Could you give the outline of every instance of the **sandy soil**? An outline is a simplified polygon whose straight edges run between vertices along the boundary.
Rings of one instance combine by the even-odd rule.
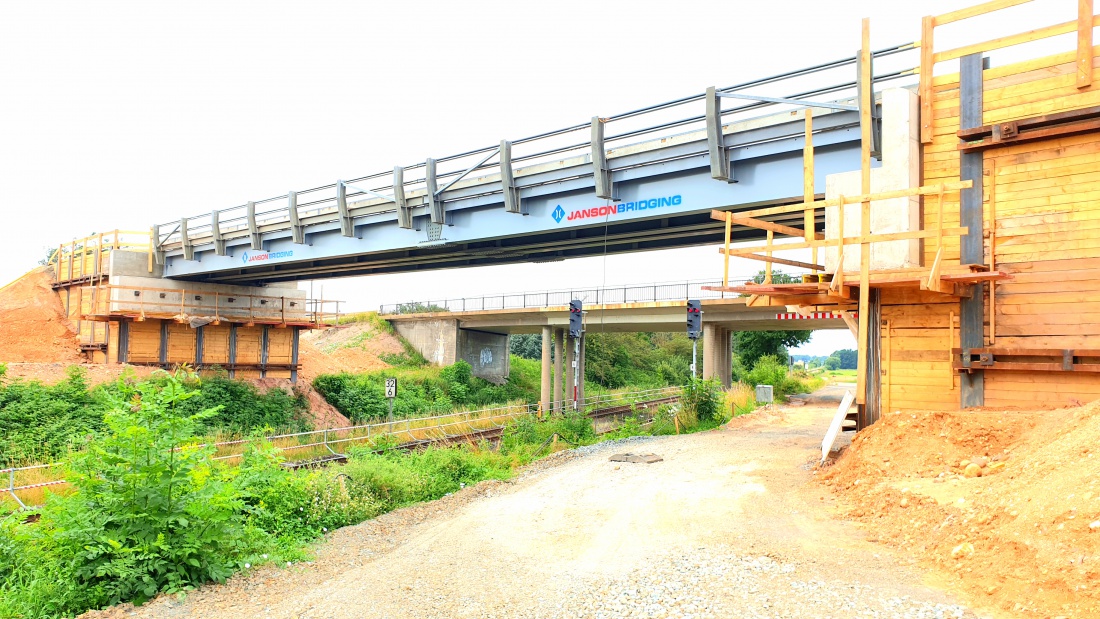
[[[1007,616],[1100,618],[1100,418],[1100,401],[1083,407],[1062,410],[891,413],[857,437],[849,451],[823,478],[844,502],[847,516],[866,523],[874,538],[937,571],[941,584],[967,596],[972,602]]]
[[[263,568],[222,585],[207,586],[182,600],[164,595],[142,608],[120,607],[88,616],[103,617],[314,618],[391,617],[847,617],[851,616],[912,617],[973,616],[947,595],[923,583],[928,575],[908,565],[910,561],[866,540],[860,526],[833,517],[834,500],[822,485],[808,483],[816,474],[810,464],[833,409],[808,406],[737,421],[736,427],[700,434],[659,438],[618,446],[585,448],[538,463],[512,483],[486,482],[440,501],[403,510],[334,533],[318,548],[316,562],[287,569]],[[614,449],[657,453],[665,459],[657,464],[618,464],[607,461]]]
[[[78,363],[82,359],[73,326],[66,317],[60,298],[51,288],[52,278],[46,267],[39,267],[0,289],[0,362],[47,362]]]
[[[318,374],[345,372],[363,372],[391,367],[380,359],[380,355],[402,353],[403,349],[400,340],[391,334],[374,329],[369,323],[364,322],[338,327],[303,332],[299,350],[301,365],[300,378],[309,384]]]

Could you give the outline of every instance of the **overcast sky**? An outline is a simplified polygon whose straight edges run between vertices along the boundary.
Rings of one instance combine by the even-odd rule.
[[[859,46],[860,17],[871,16],[873,49],[919,39],[920,16],[955,9],[971,2],[940,0],[921,2],[786,0],[782,2],[627,1],[479,2],[224,2],[36,2],[0,2],[0,283],[15,279],[58,243],[113,228],[147,229],[151,224],[380,171],[565,126],[734,83],[851,55]],[[570,261],[324,281],[324,295],[363,310],[398,301],[607,284],[720,278],[722,264],[714,246]],[[847,332],[824,332],[807,349],[817,355],[854,344]],[[1054,6],[1072,20],[1073,0],[1044,0],[1045,11]],[[755,262],[738,268],[746,273],[760,268]]]

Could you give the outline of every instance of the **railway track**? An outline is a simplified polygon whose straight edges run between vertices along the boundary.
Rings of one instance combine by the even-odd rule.
[[[393,448],[405,451],[412,451],[433,446],[449,446],[461,444],[478,443],[484,441],[498,441],[503,435],[505,427],[496,427],[460,434],[420,439],[399,443]],[[678,401],[680,395],[672,395],[649,400],[606,407],[591,411],[586,415],[595,421],[626,415]],[[346,454],[334,454],[302,461],[285,462],[284,466],[295,470],[326,465],[332,463],[343,463],[347,461]]]

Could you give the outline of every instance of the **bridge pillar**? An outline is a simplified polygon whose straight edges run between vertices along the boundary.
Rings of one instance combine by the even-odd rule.
[[[551,354],[552,346],[552,330],[550,326],[543,326],[541,342],[542,346],[541,365],[540,416],[551,414],[551,400],[552,386],[551,382],[552,378],[551,372],[552,366]]]
[[[703,363],[702,376],[704,380],[714,379],[719,381],[727,389],[732,384],[732,364],[731,331],[716,324],[703,323]]]
[[[564,361],[563,357],[564,351],[564,330],[557,327],[554,331],[554,375],[552,412],[564,412],[563,397],[564,378],[563,375]]]
[[[577,361],[579,369],[577,376],[577,395],[578,409],[583,410],[583,405],[585,397],[585,381],[586,341],[586,336],[583,331],[580,338],[579,357]]]

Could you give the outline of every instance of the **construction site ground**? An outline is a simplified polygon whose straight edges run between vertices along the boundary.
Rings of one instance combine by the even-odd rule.
[[[400,510],[363,524],[330,533],[310,563],[257,569],[221,585],[208,585],[183,597],[163,596],[142,607],[123,606],[87,615],[91,617],[177,618],[554,617],[1096,617],[1098,596],[1091,588],[1097,535],[1088,526],[1097,516],[1095,495],[1078,495],[1076,518],[1055,512],[1066,507],[1062,487],[1049,488],[1054,478],[1080,482],[1094,462],[1074,449],[1051,461],[1042,450],[1063,440],[1095,439],[1100,425],[1086,408],[1040,413],[1016,412],[893,414],[862,435],[830,466],[818,468],[820,442],[835,408],[834,397],[818,398],[803,406],[753,413],[715,431],[692,435],[634,439],[559,453],[528,468],[511,482],[486,482],[435,502]],[[1009,450],[1002,472],[979,478],[958,477],[954,460]],[[609,455],[626,452],[659,454],[664,460],[651,464],[612,463]],[[907,431],[921,434],[903,445],[896,438]],[[1085,582],[1060,573],[1087,570]],[[1063,522],[1062,537],[1042,537]],[[1003,500],[1016,505],[1011,515],[999,506]],[[1049,554],[1061,543],[1074,547],[1055,554]],[[1002,527],[1010,517],[1020,529]],[[940,456],[945,464],[925,465]],[[1090,588],[1070,590],[1087,581]]]

